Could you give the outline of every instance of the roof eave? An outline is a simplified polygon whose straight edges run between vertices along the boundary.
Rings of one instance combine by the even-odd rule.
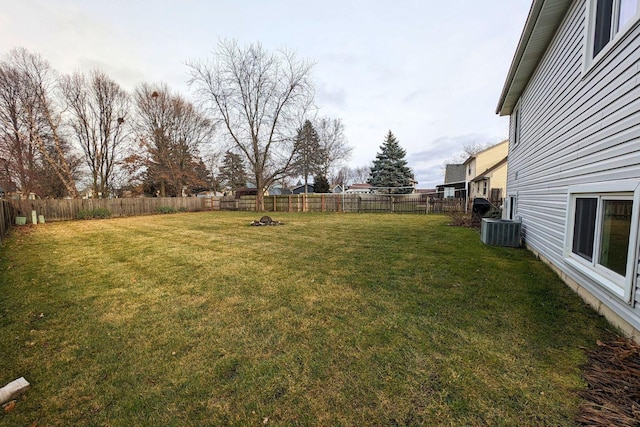
[[[505,82],[496,111],[500,116],[510,115],[545,53],[573,0],[534,0],[531,7]]]

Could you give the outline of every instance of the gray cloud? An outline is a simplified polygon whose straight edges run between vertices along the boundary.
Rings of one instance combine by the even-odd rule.
[[[342,108],[346,106],[347,99],[347,95],[345,89],[341,88],[330,89],[325,85],[321,85],[318,90],[317,99],[320,105],[324,107],[327,106],[334,106]]]

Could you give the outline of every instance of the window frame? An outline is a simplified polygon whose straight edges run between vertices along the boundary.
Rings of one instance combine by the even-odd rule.
[[[594,56],[594,51],[596,40],[596,22],[598,7],[598,0],[588,0],[586,3],[586,22],[585,29],[586,31],[584,49],[584,70],[586,74],[598,63],[627,36],[632,28],[637,25],[640,20],[640,0],[637,1],[635,14],[621,27],[619,26],[620,10],[620,5],[622,0],[613,0],[611,18],[610,34],[608,40],[598,52]]]
[[[512,193],[507,196],[507,203],[508,205],[506,211],[507,220],[509,220],[516,221],[518,217],[517,214],[517,203],[518,197],[516,192],[516,194]]]
[[[515,149],[520,142],[521,126],[521,108],[518,102],[513,111],[513,148]]]
[[[444,198],[455,198],[455,187],[444,187],[444,195],[443,193]]]
[[[639,245],[638,232],[639,226],[640,184],[632,179],[599,184],[582,185],[569,187],[567,203],[567,212],[565,232],[564,259],[569,266],[588,277],[605,289],[628,304],[632,304],[637,270]],[[599,256],[601,244],[604,210],[604,200],[632,200],[632,208],[628,250],[626,264],[626,274],[622,276],[599,263]],[[590,261],[578,254],[573,252],[574,228],[575,222],[576,202],[577,198],[598,198],[597,202],[592,260]]]

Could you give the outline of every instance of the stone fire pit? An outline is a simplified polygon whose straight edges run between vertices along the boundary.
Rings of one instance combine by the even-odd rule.
[[[285,224],[279,221],[275,221],[269,216],[264,215],[259,219],[261,220],[255,220],[250,223],[251,226],[274,226],[283,225]]]

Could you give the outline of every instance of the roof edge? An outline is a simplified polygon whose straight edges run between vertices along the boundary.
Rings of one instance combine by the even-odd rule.
[[[499,101],[496,112],[502,116],[512,114],[516,104],[528,85],[530,80],[553,42],[559,29],[564,21],[571,6],[577,0],[534,0],[530,10],[507,76]]]
[[[496,114],[505,115],[502,111],[505,101],[515,77],[518,67],[523,56],[527,45],[530,39],[543,6],[545,0],[534,0],[531,6],[521,35],[505,81],[496,111]]]

